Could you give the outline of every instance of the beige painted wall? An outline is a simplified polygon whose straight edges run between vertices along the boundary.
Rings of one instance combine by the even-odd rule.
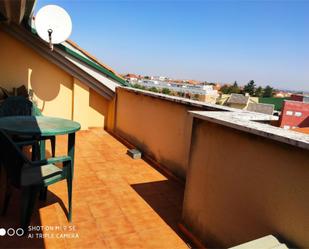
[[[210,95],[199,95],[199,99],[197,100],[202,101],[207,103],[216,104],[217,97]]]
[[[229,107],[239,109],[246,109],[247,105],[243,104],[228,104]]]
[[[72,90],[73,78],[53,64],[48,61],[23,44],[7,34],[1,31],[0,32],[0,53],[1,57],[0,64],[0,85],[6,88],[10,88],[17,87],[23,84],[27,87],[33,89],[39,108],[43,110],[44,115],[61,117],[71,119],[72,117]]]
[[[187,167],[188,154],[191,132],[191,118],[187,111],[194,109],[193,107],[136,93],[130,92],[121,88],[117,88],[117,94],[115,128],[116,133],[126,139],[138,148],[152,157],[158,162],[162,164],[175,174],[185,179]]]
[[[186,185],[183,215],[184,224],[204,242],[207,247],[228,247],[261,237],[268,234],[272,234],[299,247],[309,248],[309,180],[309,160],[308,151],[219,125],[200,120],[194,119],[194,125],[189,166]]]
[[[107,116],[105,116],[105,128],[107,131],[114,132],[115,125],[116,109],[116,102],[117,96],[115,96],[110,102],[109,100],[108,107]]]
[[[88,126],[91,127],[106,127],[106,121],[108,117],[108,113],[109,101],[100,95],[96,92],[94,90],[90,89],[89,94],[89,115]]]
[[[0,64],[0,86],[10,90],[14,87],[18,87],[24,85],[29,89],[34,90],[34,99],[45,116],[52,116],[75,120],[81,123],[82,129],[88,129],[88,127],[104,127],[110,104],[108,100],[94,91],[84,84],[65,72],[61,69],[38,54],[33,50],[14,38],[0,30],[0,53],[1,57]]]
[[[109,103],[110,102],[90,88],[83,84],[78,80],[74,78],[74,92],[73,90],[74,95],[73,104],[74,104],[73,109],[73,116],[74,120],[80,122],[82,125],[82,129],[87,129],[90,127],[106,127],[105,121],[107,120]]]
[[[81,129],[88,129],[89,121],[88,119],[89,115],[89,87],[88,87],[80,82],[79,80],[75,79],[74,78],[73,91],[73,119],[81,124]]]

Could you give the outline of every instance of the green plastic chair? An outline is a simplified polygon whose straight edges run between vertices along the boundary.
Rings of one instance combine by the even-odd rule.
[[[42,116],[42,114],[38,107],[29,100],[27,98],[20,96],[10,96],[1,104],[0,109],[0,117],[13,116]],[[55,157],[56,137],[54,136],[49,136],[47,137],[40,137],[39,139],[40,141],[45,140],[50,140],[51,144],[52,157]],[[34,138],[33,137],[25,136],[15,136],[15,140],[27,142],[25,141],[29,140],[33,140]]]
[[[5,189],[5,198],[2,213],[4,216],[8,208],[11,194],[11,186],[15,187],[22,190],[21,222],[21,228],[23,228],[26,234],[26,229],[30,223],[31,217],[38,192],[43,188],[65,179],[67,180],[68,194],[68,219],[71,223],[72,215],[72,184],[73,178],[72,160],[69,156],[53,157],[45,160],[33,161],[28,160],[19,148],[17,144],[4,132],[0,130],[0,164],[5,170],[7,179]],[[62,163],[62,168],[56,166],[55,163]]]

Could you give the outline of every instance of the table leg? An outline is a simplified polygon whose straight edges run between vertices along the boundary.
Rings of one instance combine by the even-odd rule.
[[[40,160],[42,160],[46,159],[46,144],[45,140],[41,140],[40,143]]]
[[[68,135],[68,156],[72,157],[71,158],[71,172],[69,172],[69,174],[67,178],[68,196],[68,219],[71,223],[72,217],[72,187],[73,183],[74,165],[75,146],[75,133],[72,133]]]
[[[74,164],[75,148],[75,133],[72,133],[68,135],[68,156],[70,156],[72,161],[72,176],[73,178],[74,170]]]
[[[42,160],[46,159],[46,144],[45,140],[41,140],[40,143],[40,160]],[[39,200],[44,201],[46,201],[47,197],[47,193],[48,189],[47,187],[42,187],[40,191]]]

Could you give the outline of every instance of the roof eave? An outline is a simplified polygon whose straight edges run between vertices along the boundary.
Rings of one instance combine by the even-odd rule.
[[[20,24],[23,20],[28,20],[33,13],[34,5],[35,7],[36,0],[13,0],[15,1],[9,0],[4,0],[0,1],[0,12],[2,17],[5,21],[9,23],[12,22],[16,24]]]
[[[13,36],[17,39],[21,41],[33,49],[39,54],[51,62],[55,64],[74,77],[78,79],[82,82],[86,84],[91,88],[109,100],[114,97],[115,92],[110,89],[103,84],[99,81],[88,74],[69,61],[65,58],[55,49],[52,52],[49,48],[48,45],[43,42],[39,38],[35,36],[29,31],[19,25],[11,23],[10,25],[6,24],[2,24],[1,26],[4,31]]]

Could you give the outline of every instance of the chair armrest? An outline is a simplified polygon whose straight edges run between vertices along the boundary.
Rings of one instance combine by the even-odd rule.
[[[56,136],[41,136],[41,138],[40,136],[38,140],[41,140],[39,141],[44,140],[49,140],[54,138]]]
[[[18,146],[22,146],[33,145],[38,142],[41,141],[53,139],[53,136],[48,136],[46,137],[39,137],[38,139],[34,139],[32,138],[28,140],[26,139],[22,141],[14,141],[14,143]]]
[[[38,142],[35,140],[24,140],[26,141],[13,142],[17,145],[15,146],[25,146],[30,145],[34,145]]]
[[[33,166],[42,166],[42,165],[58,163],[71,162],[72,160],[70,156],[58,156],[60,157],[55,157],[42,160],[36,161],[32,161],[31,164]]]

